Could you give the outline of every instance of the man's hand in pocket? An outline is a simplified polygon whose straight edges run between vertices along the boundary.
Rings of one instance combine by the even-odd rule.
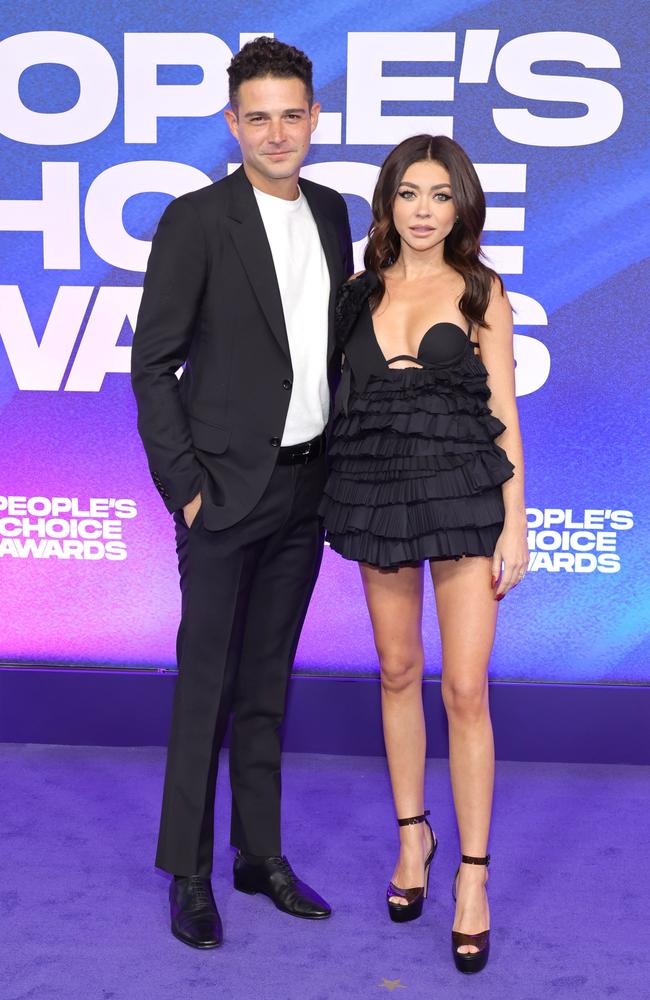
[[[195,498],[183,507],[183,513],[186,525],[187,525],[188,529],[191,528],[193,522],[201,506],[201,495],[199,492]]]

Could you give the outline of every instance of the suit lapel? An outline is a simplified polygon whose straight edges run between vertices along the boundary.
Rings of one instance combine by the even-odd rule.
[[[252,187],[241,166],[230,177],[232,187],[228,217],[229,228],[236,248],[256,296],[274,335],[283,351],[290,357],[289,346],[281,298],[269,243]],[[315,221],[328,268],[330,280],[330,289],[328,309],[328,362],[335,350],[334,324],[334,310],[337,290],[343,279],[341,252],[334,224],[321,206],[317,188],[307,181],[301,181],[301,186]]]
[[[328,268],[330,280],[330,289],[328,311],[328,361],[330,360],[335,347],[334,326],[334,310],[337,290],[343,279],[341,255],[336,230],[333,223],[326,213],[322,211],[316,189],[308,182],[301,181],[301,187],[306,198],[315,221]]]
[[[234,243],[257,299],[273,333],[283,351],[290,357],[289,346],[281,298],[269,243],[252,187],[241,167],[231,175],[232,188],[228,222]]]

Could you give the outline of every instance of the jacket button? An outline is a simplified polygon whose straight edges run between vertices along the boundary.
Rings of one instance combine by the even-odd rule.
[[[276,437],[274,437],[270,439],[270,443],[272,447],[276,448],[280,446],[280,439]]]
[[[286,379],[282,382],[282,385],[283,389],[288,390],[292,389],[292,383],[290,380]]]

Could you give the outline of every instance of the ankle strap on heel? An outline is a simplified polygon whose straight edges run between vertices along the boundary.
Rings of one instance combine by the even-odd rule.
[[[400,819],[397,820],[399,826],[401,827],[409,825],[413,825],[421,823],[425,821],[426,817],[430,815],[430,811],[426,809],[422,815],[408,818]]]
[[[490,855],[486,855],[485,857],[475,857],[461,854],[461,864],[463,863],[475,865],[489,866],[490,860]],[[452,885],[452,896],[455,902],[456,900],[456,886],[458,877],[462,866],[459,863]],[[473,942],[463,941],[458,943],[463,944],[471,943]]]
[[[461,857],[461,862],[468,864],[489,866],[490,860],[490,855],[486,855],[485,857],[475,857],[462,854]]]

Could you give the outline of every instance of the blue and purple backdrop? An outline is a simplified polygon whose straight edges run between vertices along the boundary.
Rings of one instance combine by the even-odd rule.
[[[369,220],[368,200],[381,162],[393,144],[418,131],[454,135],[476,163],[488,197],[485,254],[504,277],[516,315],[517,386],[526,453],[531,557],[528,580],[502,604],[491,675],[509,680],[633,683],[650,681],[647,468],[647,271],[642,260],[649,229],[644,207],[649,180],[644,22],[642,6],[618,0],[587,5],[577,0],[549,0],[545,4],[436,0],[430,4],[307,0],[304,4],[123,1],[118,4],[27,0],[0,7],[0,406],[2,417],[2,475],[0,481],[0,658],[3,662],[172,667],[179,600],[171,520],[151,483],[137,433],[128,373],[131,340],[152,233],[168,199],[222,177],[238,160],[238,149],[225,128],[226,65],[245,39],[266,32],[305,49],[312,58],[323,115],[304,174],[339,189],[348,199],[359,261]],[[300,671],[367,675],[377,667],[356,566],[328,551],[297,655]],[[430,593],[424,623],[429,674],[440,672],[437,632]]]

